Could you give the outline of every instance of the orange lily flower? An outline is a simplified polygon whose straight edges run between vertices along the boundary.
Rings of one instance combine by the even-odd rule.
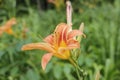
[[[75,36],[82,35],[84,34],[79,30],[74,30],[70,29],[73,28],[65,23],[61,23],[59,24],[58,24],[53,34],[52,34],[48,36],[43,40],[44,42],[37,43],[33,43],[27,44],[22,47],[22,50],[27,50],[38,49],[42,50],[40,49],[45,50],[49,52],[46,54],[44,54],[43,58],[42,56],[42,61],[41,63],[43,70],[45,69],[47,64],[50,60],[52,56],[55,56],[62,59],[69,59],[71,55],[70,54],[70,50],[77,48],[81,47],[80,46],[79,42],[75,39]]]
[[[0,35],[4,34],[2,33],[5,32],[9,34],[13,34],[12,28],[11,30],[12,25],[16,24],[16,19],[14,18],[12,18],[6,22],[5,25],[4,24],[1,28],[0,26]]]

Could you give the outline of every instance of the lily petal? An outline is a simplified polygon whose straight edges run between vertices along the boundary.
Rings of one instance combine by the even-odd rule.
[[[6,28],[10,28],[12,25],[16,24],[16,19],[15,18],[11,18],[10,20],[6,22],[5,26]]]
[[[59,32],[60,35],[64,29],[65,28],[69,26],[65,23],[61,23],[59,24],[58,24],[54,32]]]
[[[79,30],[71,30],[73,31],[69,32],[68,37],[68,39],[70,39],[74,37],[79,35],[83,35],[83,33]]]
[[[48,36],[43,40],[46,42],[50,44],[53,44],[53,35],[52,34]]]
[[[70,56],[70,52],[68,48],[66,47],[60,47],[58,50],[58,54],[62,56],[62,59],[68,59]]]
[[[44,54],[42,58],[41,65],[42,65],[42,69],[45,70],[46,66],[52,57],[52,54],[50,53],[46,53],[48,54]]]
[[[13,34],[13,30],[10,28],[11,29],[7,29],[6,32],[6,33],[11,34]]]
[[[79,48],[80,46],[79,42],[77,40],[71,39],[67,42],[69,44],[67,44],[69,49]]]
[[[65,23],[61,23],[59,24],[58,24],[54,32],[55,34],[55,38],[59,40],[57,40],[58,44],[61,40],[65,40],[66,42],[67,37],[67,33],[70,31],[72,27],[68,25]],[[56,36],[57,34],[57,38]]]
[[[22,50],[29,50],[38,49],[45,50],[51,53],[54,53],[55,52],[51,45],[47,43],[29,43],[31,44],[27,44],[23,46],[22,45]]]

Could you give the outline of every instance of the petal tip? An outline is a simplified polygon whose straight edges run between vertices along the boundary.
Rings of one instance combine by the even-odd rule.
[[[52,56],[53,55],[49,53],[44,55],[43,55],[41,63],[42,69],[45,70],[47,65],[50,60]]]
[[[23,45],[21,48],[22,51],[29,50],[30,50],[30,47],[27,45]]]
[[[21,50],[24,51],[25,49],[24,45],[23,47],[22,45]]]

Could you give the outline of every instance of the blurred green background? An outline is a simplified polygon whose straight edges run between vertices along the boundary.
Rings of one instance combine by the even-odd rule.
[[[63,60],[58,59],[54,57],[50,62],[47,67],[46,71],[43,71],[41,67],[41,58],[44,53],[46,53],[47,52],[38,50],[26,51],[21,51],[21,46],[28,43],[36,42],[40,42],[45,37],[49,34],[53,32],[57,24],[58,24],[62,22],[66,22],[66,9],[65,0],[11,0],[0,0],[0,26],[4,25],[6,21],[13,17],[17,18],[17,24],[12,27],[13,30],[16,36],[7,34],[5,32],[0,38],[0,80],[77,80],[77,77],[74,69],[72,65],[71,65],[67,62]],[[120,0],[71,0],[73,8],[73,29],[78,29],[81,22],[84,22],[85,26],[84,33],[85,33],[87,37],[83,39],[82,38],[81,47],[81,53],[79,58],[78,61],[81,68],[85,70],[87,74],[85,80],[95,80],[95,77],[98,72],[100,72],[100,80],[120,80]]]

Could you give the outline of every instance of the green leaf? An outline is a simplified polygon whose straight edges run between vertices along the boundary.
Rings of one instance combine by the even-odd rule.
[[[58,65],[60,64],[55,64],[57,65],[54,65],[53,73],[56,79],[60,79],[62,75],[62,70],[61,66]]]
[[[11,69],[11,75],[13,76],[17,75],[19,70],[18,67],[13,67],[15,68]]]
[[[39,73],[37,73],[31,69],[30,68],[27,72],[26,77],[28,80],[40,80],[40,78],[38,74]]]

